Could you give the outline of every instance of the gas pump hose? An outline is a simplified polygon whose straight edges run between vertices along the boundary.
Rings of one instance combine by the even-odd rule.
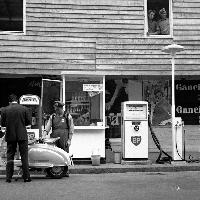
[[[156,163],[161,163],[159,164],[166,162],[170,162],[172,161],[172,157],[167,153],[163,150],[157,137],[156,136],[154,131],[153,130],[150,120],[148,118],[148,124],[152,138],[156,146],[160,152],[159,151],[159,155],[156,161]],[[200,161],[199,159],[194,159],[192,155],[191,156],[190,154],[188,159],[190,160],[186,160],[182,158],[181,157],[178,151],[177,142],[176,143],[176,149],[178,154],[182,160],[184,160],[189,163],[199,163]],[[162,154],[164,154],[168,157],[166,159],[162,159],[161,161],[161,158]],[[185,136],[184,138],[184,143],[185,143]],[[184,158],[185,156],[185,151],[184,153]],[[185,135],[185,131],[184,129],[184,133]],[[185,148],[185,144],[184,144],[184,148]]]
[[[148,120],[148,124],[152,138],[156,146],[160,152],[159,151],[159,155],[156,161],[156,163],[160,163],[161,164],[165,162],[170,162],[172,161],[172,157],[167,153],[163,150],[158,139],[155,134],[155,132],[154,132],[149,118]],[[167,159],[165,159],[161,160],[162,153],[163,155],[164,153],[167,157]]]

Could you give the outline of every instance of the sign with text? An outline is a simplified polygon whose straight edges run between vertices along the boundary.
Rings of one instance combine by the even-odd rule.
[[[24,95],[20,97],[19,102],[20,104],[25,105],[39,105],[40,101],[40,98],[36,95]]]
[[[99,91],[103,91],[103,84],[83,84],[83,91],[88,91],[86,92],[91,91],[97,91],[95,92]]]
[[[175,102],[176,106],[175,110],[176,112],[176,117],[181,117],[185,124],[188,125],[196,125],[200,124],[200,80],[177,80],[175,83]]]
[[[126,114],[125,116],[126,120],[139,119],[147,119],[147,106],[145,103],[144,105],[140,104],[126,104],[125,109]]]

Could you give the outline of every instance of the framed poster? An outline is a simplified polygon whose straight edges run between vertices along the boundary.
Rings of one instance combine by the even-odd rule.
[[[168,80],[144,80],[143,83],[143,94],[144,100],[148,102],[149,104],[149,115],[152,125],[159,126],[163,126],[171,124],[171,88]]]

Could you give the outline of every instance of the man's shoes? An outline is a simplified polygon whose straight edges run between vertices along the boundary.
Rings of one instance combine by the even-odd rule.
[[[11,183],[11,179],[6,179],[7,184],[8,183]]]
[[[26,178],[28,179],[24,179],[24,182],[31,182],[32,181],[31,178]]]

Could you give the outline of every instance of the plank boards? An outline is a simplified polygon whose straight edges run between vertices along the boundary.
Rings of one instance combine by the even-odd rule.
[[[191,0],[181,1],[180,0],[175,2],[174,2],[173,6],[174,24],[174,36],[176,37],[189,36],[192,38],[199,36],[200,26],[200,1],[196,0],[190,1]]]
[[[34,68],[40,70],[43,66],[46,70],[55,68],[56,74],[58,70],[72,69],[76,70],[83,69],[94,69],[119,72],[124,70],[142,73],[145,74],[150,71],[155,73],[170,72],[170,56],[161,52],[161,49],[165,46],[172,43],[172,38],[146,38],[144,34],[144,27],[145,23],[144,12],[144,1],[135,0],[49,0],[28,0],[26,6],[26,35],[0,35],[0,69],[6,65],[14,69],[17,65],[20,68],[30,69]],[[177,0],[173,2],[173,26],[174,41],[184,46],[185,51],[177,55],[176,62],[176,68],[180,74],[193,70],[199,72],[200,60],[200,4],[199,0]]]
[[[42,0],[40,1],[29,1],[27,8],[27,33],[33,35],[45,35],[45,33],[49,36],[53,36],[57,37],[66,35],[68,37],[78,37],[89,37],[93,38],[108,37],[109,35],[112,37],[118,37],[126,35],[130,35],[128,37],[144,33],[144,10],[142,1],[134,1],[130,0],[124,1],[120,0],[112,1],[114,0],[104,1],[92,1],[88,0],[78,1],[80,0],[72,1],[65,1],[61,0],[57,1],[52,0],[47,2]]]

